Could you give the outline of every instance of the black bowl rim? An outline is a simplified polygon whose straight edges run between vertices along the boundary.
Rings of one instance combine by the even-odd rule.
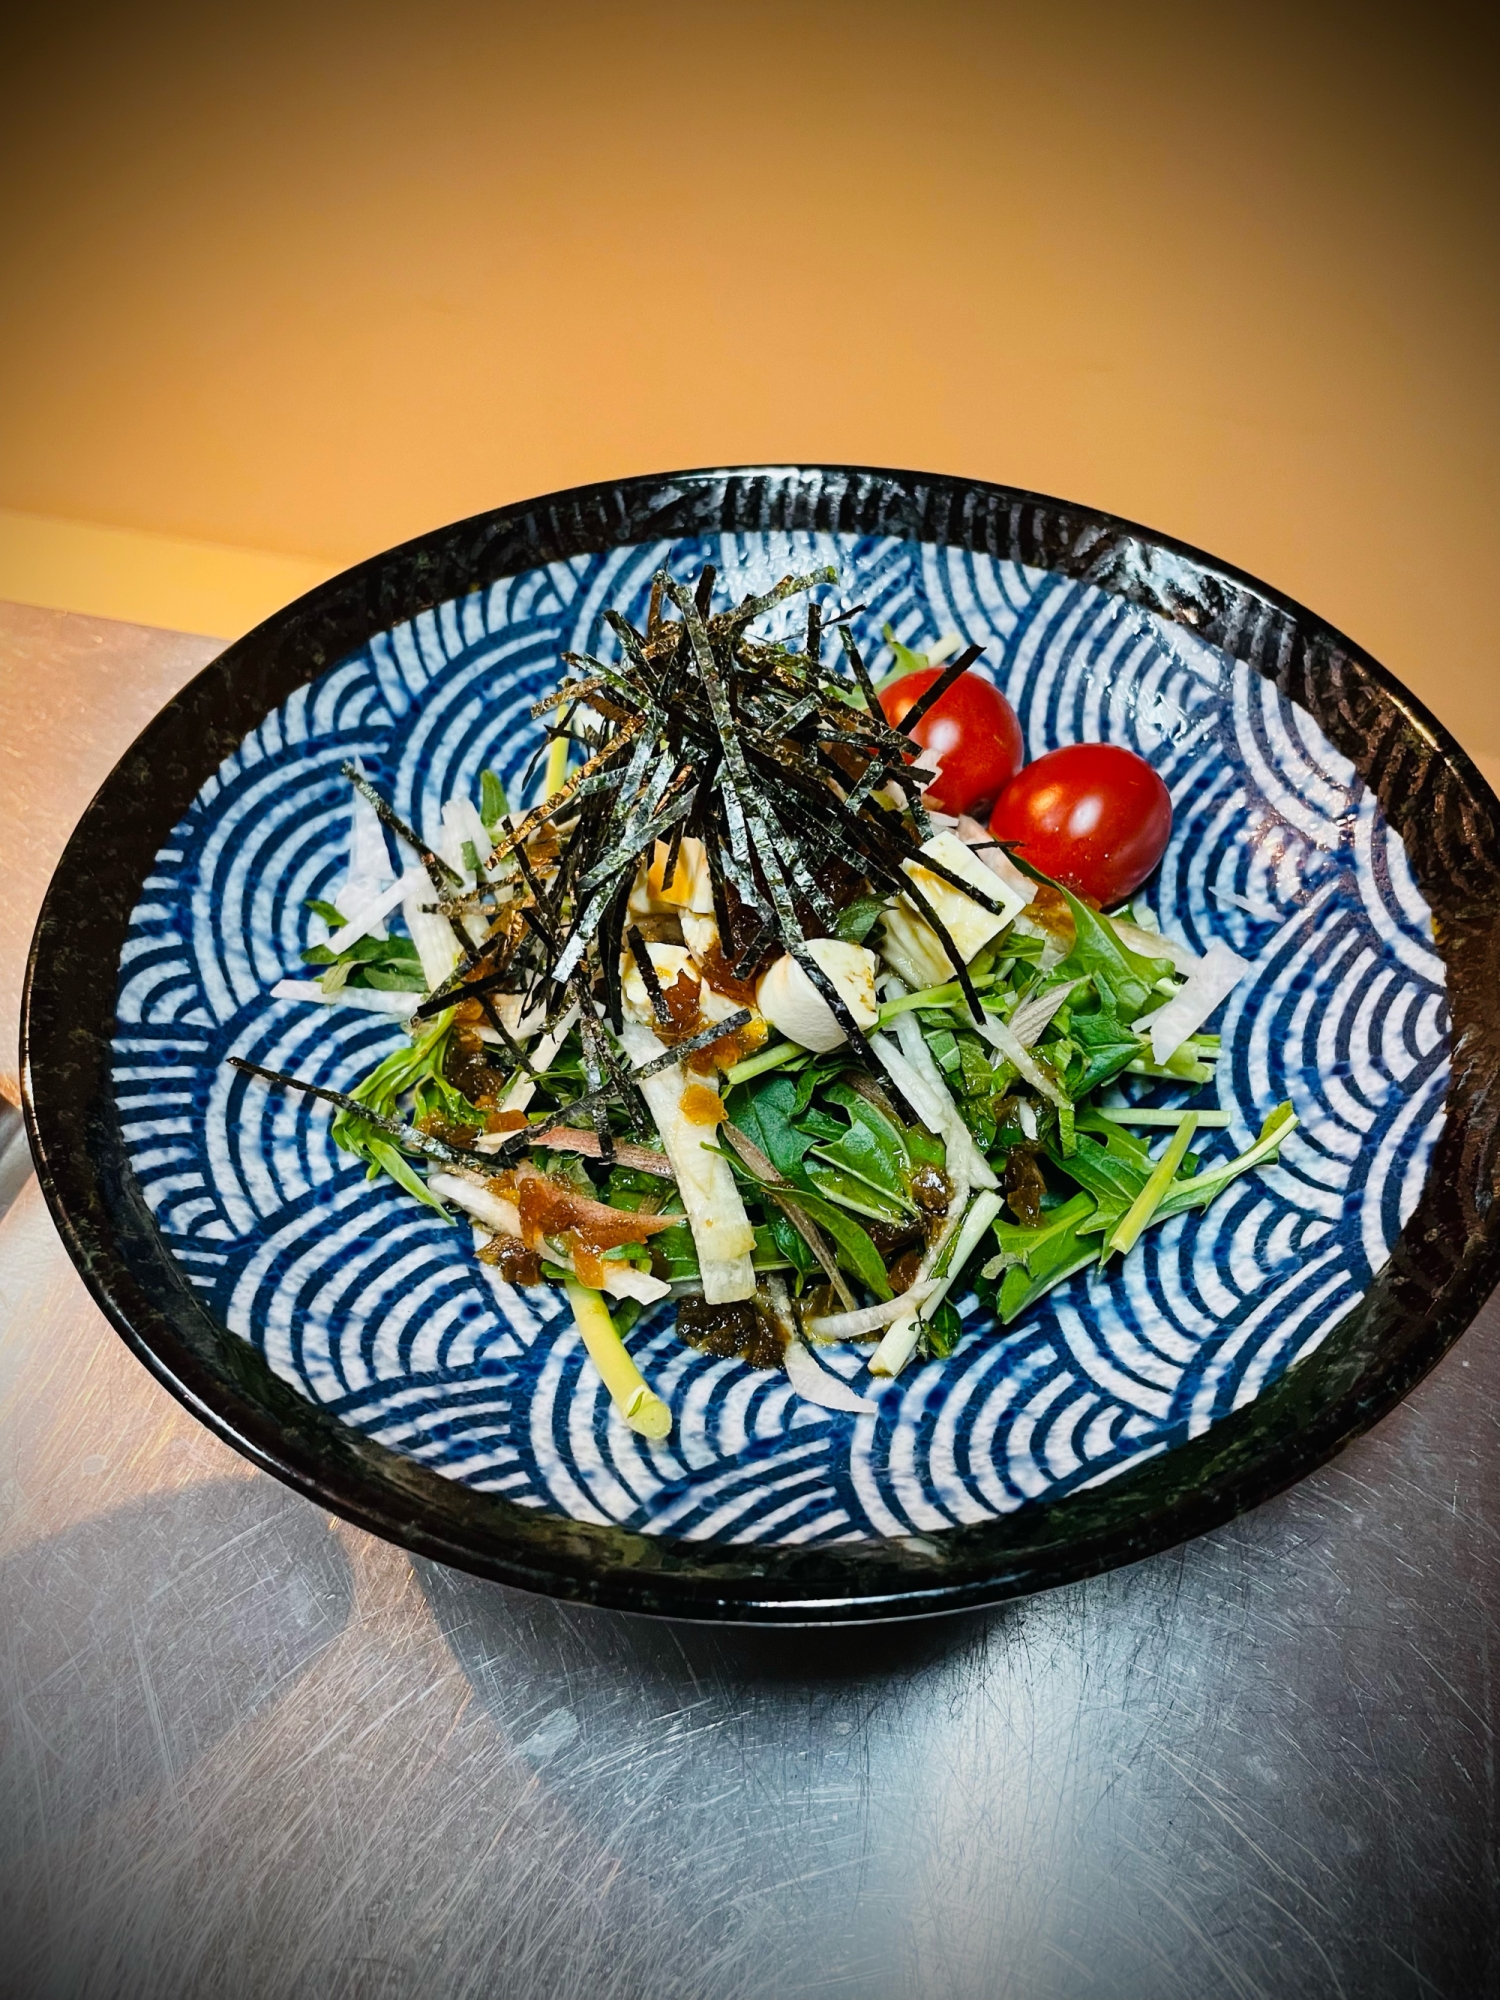
[[[873,467],[770,465],[704,468],[592,483],[480,514],[414,538],[321,584],[225,649],[146,726],[87,807],[53,875],[28,956],[22,1012],[22,1095],[39,1181],[67,1249],[103,1312],[138,1358],[185,1407],[247,1459],[339,1515],[413,1552],[513,1586],[613,1608],[690,1619],[809,1625],[910,1617],[1000,1601],[1133,1561],[1217,1526],[1305,1475],[1390,1410],[1449,1348],[1499,1281],[1500,975],[1500,804],[1468,757],[1423,705],[1359,646],[1284,594],[1182,542],[1102,511],[986,481]],[[1454,1021],[1448,1120],[1421,1200],[1382,1274],[1321,1347],[1244,1409],[1116,1481],[968,1528],[825,1549],[738,1548],[670,1541],[535,1512],[456,1484],[345,1427],[275,1377],[258,1351],[210,1318],[156,1229],[127,1165],[107,1077],[119,942],[150,861],[210,771],[287,694],[392,625],[505,576],[580,552],[739,528],[884,533],[990,553],[1088,583],[1185,626],[1268,675],[1311,712],[1376,793],[1434,910]]]

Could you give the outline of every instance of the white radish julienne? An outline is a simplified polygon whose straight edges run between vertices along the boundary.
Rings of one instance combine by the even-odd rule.
[[[1132,1024],[1136,1033],[1150,1033],[1153,1062],[1162,1066],[1205,1023],[1216,1008],[1252,968],[1226,945],[1216,941],[1176,994],[1163,1006]]]
[[[996,1176],[976,1144],[944,1082],[913,1013],[896,1016],[894,1027],[907,1070],[917,1073],[936,1118],[923,1117],[930,1129],[944,1140],[950,1179],[961,1180],[968,1186],[987,1188],[997,1185]],[[890,1064],[891,1050],[886,1036],[871,1037],[888,1069],[899,1085],[900,1079]]]
[[[402,911],[429,990],[434,991],[447,979],[458,963],[459,947],[446,918],[426,907],[435,892],[423,874],[421,889],[411,889],[402,900]]]
[[[875,1414],[878,1406],[822,1366],[802,1342],[791,1338],[784,1349],[784,1364],[791,1386],[800,1399],[833,1411],[861,1414]]]
[[[682,1097],[691,1082],[679,1062],[640,1082],[640,1087],[672,1166],[699,1260],[705,1300],[715,1304],[753,1298],[757,1287],[752,1261],[754,1233],[729,1164],[718,1152],[710,1149],[712,1130],[683,1116]],[[621,1031],[621,1043],[634,1066],[641,1067],[666,1053],[664,1046],[645,1025],[627,1018]]]
[[[541,1038],[528,1054],[532,1070],[538,1076],[545,1073],[560,1051],[577,1018],[578,1009],[575,1002],[563,1014],[552,1033]],[[498,1108],[506,1112],[523,1111],[529,1107],[536,1088],[534,1080],[523,1073],[510,1087]],[[508,1134],[491,1135],[491,1144],[497,1148],[504,1143]],[[477,1142],[481,1150],[485,1149],[485,1138]]]
[[[464,842],[471,840],[471,829],[463,808],[467,802],[455,798],[447,801],[442,808],[440,832],[433,844],[435,852],[457,873],[463,877],[466,887],[474,885],[475,873],[468,866],[463,852]],[[475,852],[481,860],[488,849],[480,846]]]
[[[333,901],[345,914],[363,908],[380,897],[392,880],[384,830],[374,806],[357,788],[351,787],[351,809],[349,855],[345,878]],[[383,919],[377,919],[367,934],[383,938],[386,934]]]
[[[271,988],[271,997],[283,1000],[312,1002],[328,1006],[342,1006],[384,1015],[391,1018],[404,1019],[411,1016],[423,996],[416,992],[342,987],[332,992],[325,992],[317,981],[287,979],[278,982]]]
[[[877,1413],[877,1406],[819,1363],[802,1341],[784,1282],[779,1273],[770,1273],[765,1278],[765,1297],[784,1339],[783,1359],[786,1372],[795,1393],[803,1400],[834,1411],[872,1415]]]
[[[976,1193],[958,1229],[957,1240],[947,1261],[945,1271],[924,1301],[919,1315],[912,1312],[893,1322],[869,1364],[871,1374],[892,1377],[900,1373],[916,1348],[924,1318],[929,1318],[963,1270],[965,1264],[1001,1210],[1000,1195],[986,1189]],[[940,1247],[938,1259],[945,1253]]]
[[[1010,1027],[993,1016],[986,1015],[976,1026],[978,1033],[995,1047],[1038,1094],[1059,1106],[1066,1101],[1058,1086],[1048,1078]]]
[[[406,870],[402,876],[370,896],[355,909],[346,911],[346,923],[326,940],[327,948],[336,957],[361,938],[383,932],[385,918],[401,905],[408,894],[430,890],[430,885],[424,869],[415,867]]]
[[[1083,980],[1063,981],[1019,1005],[1008,1024],[1015,1039],[1025,1049],[1031,1049],[1060,1007]]]
[[[809,1338],[820,1343],[836,1343],[860,1339],[883,1329],[901,1316],[918,1311],[933,1287],[929,1281],[920,1281],[891,1299],[864,1308],[812,1318],[804,1322],[804,1330]]]

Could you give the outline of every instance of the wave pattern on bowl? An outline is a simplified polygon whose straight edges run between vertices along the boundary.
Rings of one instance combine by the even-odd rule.
[[[628,548],[508,578],[381,635],[270,714],[205,785],[144,884],[121,961],[114,1084],[131,1163],[161,1230],[212,1310],[302,1392],[365,1433],[452,1478],[534,1508],[686,1538],[784,1544],[906,1534],[986,1519],[1115,1474],[1204,1430],[1313,1350],[1369,1286],[1419,1196],[1443,1113],[1449,1034],[1442,965],[1399,838],[1309,716],[1246,666],[1097,588],[966,552],[892,539],[743,533]],[[785,1379],[683,1347],[663,1312],[641,1324],[629,1344],[676,1420],[668,1443],[649,1446],[619,1424],[555,1293],[514,1291],[476,1261],[469,1229],[444,1223],[331,1146],[326,1106],[276,1093],[221,1066],[230,1053],[346,1089],[401,1037],[383,1018],[266,997],[316,931],[305,900],[336,895],[345,862],[349,795],[338,766],[356,756],[406,817],[426,825],[489,764],[514,788],[540,740],[528,706],[552,684],[560,650],[611,651],[601,612],[617,603],[640,612],[657,566],[689,578],[707,558],[735,594],[832,559],[880,670],[882,624],[913,645],[954,629],[977,644],[1020,715],[1030,753],[1089,738],[1130,744],[1157,765],[1175,799],[1175,832],[1152,898],[1161,926],[1200,948],[1221,936],[1256,966],[1228,1006],[1218,1085],[1237,1151],[1287,1096],[1302,1119],[1275,1169],[1237,1182],[1206,1215],[1176,1218],[1105,1275],[1082,1273],[1003,1334],[973,1326],[948,1361],[911,1370],[879,1395],[877,1416],[835,1415],[797,1400]],[[822,1364],[869,1389],[861,1349],[832,1349]]]

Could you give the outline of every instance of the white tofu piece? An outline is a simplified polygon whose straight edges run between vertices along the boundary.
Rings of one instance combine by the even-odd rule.
[[[773,963],[757,984],[757,1004],[764,1017],[788,1039],[819,1053],[837,1048],[847,1037],[827,1002],[797,960],[787,953]],[[877,961],[874,954],[862,946],[833,938],[821,938],[808,941],[807,952],[828,977],[862,1030],[873,1026],[878,1018],[875,976]]]
[[[703,983],[700,968],[690,952],[683,946],[654,942],[647,944],[647,951],[663,990],[671,988],[683,973],[700,982],[699,1011],[706,1023],[711,1024],[740,1011],[741,1004]],[[622,997],[627,1015],[650,1027],[656,1019],[636,958],[627,948],[622,954]]]
[[[998,915],[914,861],[904,863],[902,868],[934,910],[966,964],[1016,917],[1029,900],[1011,881],[1008,875],[990,867],[952,832],[942,830],[923,843],[922,851],[942,863],[951,873],[1003,906]],[[945,966],[939,980],[953,976],[946,953],[919,912],[902,897],[903,914],[926,930]]]

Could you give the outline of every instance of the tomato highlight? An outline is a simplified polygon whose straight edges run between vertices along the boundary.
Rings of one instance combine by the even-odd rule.
[[[921,761],[939,774],[924,795],[927,804],[950,815],[982,814],[1021,768],[1025,751],[1019,722],[1007,699],[982,674],[964,672],[912,731],[912,741],[928,754]],[[902,676],[879,692],[880,707],[888,723],[897,729],[912,706],[940,676],[941,668],[926,668]]]
[[[1142,885],[1160,863],[1171,833],[1172,809],[1167,787],[1152,766],[1132,751],[1117,745],[1080,744],[1054,750],[1026,767],[1000,794],[989,823],[994,839],[1013,844],[1020,858],[1105,909],[1121,902]]]

